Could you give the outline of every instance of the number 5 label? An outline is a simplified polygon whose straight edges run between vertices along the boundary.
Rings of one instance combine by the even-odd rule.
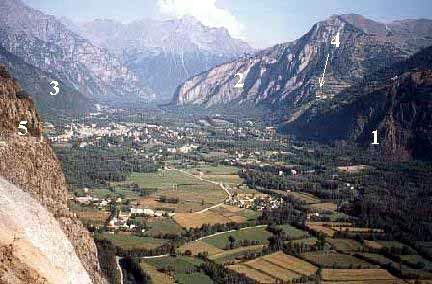
[[[27,134],[28,132],[28,130],[26,126],[24,125],[27,125],[27,121],[21,121],[18,127],[19,131],[20,130],[18,133],[18,135],[23,136]],[[22,129],[24,132],[21,131]]]
[[[60,91],[59,87],[59,83],[56,81],[52,81],[50,84],[54,90],[56,92],[52,93],[54,92],[50,92],[51,97],[52,96],[56,96]]]

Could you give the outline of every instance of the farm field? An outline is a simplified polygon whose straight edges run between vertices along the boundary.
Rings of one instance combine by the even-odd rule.
[[[280,225],[282,226],[277,226],[281,228],[282,228],[283,231],[289,239],[293,240],[307,238],[310,236],[308,232],[302,230],[294,227],[290,225]]]
[[[196,272],[194,273],[183,273],[177,274],[175,275],[176,283],[185,284],[210,284],[214,283],[210,277],[205,274],[201,272]],[[156,283],[160,284],[161,283],[155,282]]]
[[[322,202],[324,203],[320,203],[310,204],[309,207],[310,211],[315,212],[323,213],[326,212],[335,212],[337,209],[337,204],[330,202]]]
[[[184,256],[180,256],[174,257],[168,256],[160,258],[140,260],[153,267],[158,271],[170,271],[173,273],[176,283],[183,283],[185,284],[194,283],[198,284],[203,283],[214,283],[208,276],[203,273],[198,271],[198,267],[203,261],[195,258]]]
[[[339,268],[376,268],[377,266],[355,257],[351,255],[343,254],[333,251],[311,251],[313,252],[308,252],[301,254],[302,258],[322,268],[329,268],[335,266]]]
[[[333,237],[335,234],[336,233],[332,228],[325,226],[320,225],[313,222],[309,222],[307,223],[306,224],[307,228],[308,228],[313,231],[319,233],[321,233],[328,237]]]
[[[419,255],[401,255],[400,257],[402,262],[414,268],[422,266],[424,266],[420,269],[428,270],[432,270],[432,262],[426,259]]]
[[[244,222],[248,220],[253,220],[259,217],[260,216],[260,212],[255,211],[248,209],[240,208],[236,206],[226,205],[228,204],[222,204],[222,205],[215,208],[210,209],[211,211],[219,214],[230,219],[233,222],[240,222],[238,223]]]
[[[123,250],[127,251],[132,250],[148,250],[155,249],[166,243],[166,240],[149,237],[143,237],[135,236],[128,234],[123,234],[119,233],[115,234],[103,233],[96,236],[96,238],[100,239],[104,239],[110,241],[114,246],[118,247]]]
[[[205,179],[217,182],[221,182],[225,184],[229,184],[230,186],[234,186],[238,184],[242,184],[243,180],[238,175],[239,168],[231,166],[225,166],[221,165],[217,166],[205,165],[206,166],[201,166],[186,170],[191,174],[199,176]]]
[[[309,229],[319,233],[322,233],[328,237],[333,237],[338,232],[343,232],[355,234],[362,233],[366,234],[371,233],[383,233],[383,230],[379,229],[368,228],[358,227],[353,227],[351,223],[347,222],[306,222],[306,225]]]
[[[216,247],[202,241],[194,241],[187,243],[179,248],[179,252],[184,254],[186,251],[190,251],[192,255],[196,256],[200,253],[207,252],[209,256],[210,257],[217,254],[224,252],[224,251]]]
[[[140,260],[140,268],[145,274],[149,275],[151,280],[153,283],[164,284],[170,284],[175,282],[175,280],[168,275],[160,272],[153,266],[149,264],[142,260]]]
[[[297,240],[291,241],[292,244],[296,244],[300,245],[304,244],[305,245],[312,246],[316,245],[317,240],[318,239],[314,237],[310,237],[308,238]]]
[[[381,283],[385,284],[404,283],[402,282],[398,282],[399,280],[387,271],[383,269],[323,269],[321,272],[321,278],[324,282],[322,283],[362,283],[366,284],[367,283],[375,284]]]
[[[377,264],[383,267],[386,266],[391,265],[394,269],[398,270],[402,267],[402,270],[408,269],[410,268],[405,265],[401,265],[398,263],[380,254],[372,253],[365,253],[360,252],[358,253],[354,254],[360,258],[364,259],[373,264]]]
[[[271,283],[295,281],[295,279],[299,279],[303,277],[314,277],[315,273],[317,272],[318,268],[311,264],[296,257],[290,255],[286,255],[282,252],[278,252],[273,254],[265,256],[252,260],[244,262],[240,264],[228,266],[229,268],[238,272],[239,273],[244,273],[247,277],[255,280],[261,283]]]
[[[217,224],[225,224],[231,222],[236,222],[241,223],[246,219],[242,219],[238,217],[234,218],[230,217],[226,217],[220,214],[214,212],[210,210],[201,213],[176,213],[173,218],[177,224],[184,228],[199,228],[206,224],[214,225]]]
[[[279,266],[285,269],[288,269],[300,275],[307,276],[313,275],[317,272],[318,268],[312,264],[296,257],[291,255],[287,255],[282,252],[278,252],[273,254],[262,257],[266,261]]]
[[[170,218],[164,217],[155,217],[157,218],[152,218],[147,222],[147,226],[149,227],[146,232],[145,232],[147,236],[152,237],[158,237],[165,234],[176,235],[180,236],[183,230],[181,227]]]
[[[257,253],[261,252],[264,246],[265,245],[255,245],[253,246],[249,246],[241,247],[230,250],[221,251],[220,253],[214,254],[209,256],[209,259],[214,261],[217,263],[221,264],[225,263],[229,261],[233,261],[237,258],[249,253]]]
[[[80,220],[85,226],[101,226],[105,223],[109,216],[109,212],[103,211],[80,211],[76,212],[77,216]]]
[[[432,242],[417,242],[415,243],[419,246],[430,255],[432,255]]]
[[[173,218],[181,227],[186,228],[198,228],[205,224],[211,224],[209,225],[220,224],[225,224],[231,222],[242,223],[248,220],[257,218],[259,213],[248,209],[244,209],[224,204],[221,204],[220,206],[208,210],[203,212],[187,213],[176,213]]]
[[[365,240],[363,243],[365,248],[367,248],[373,250],[379,250],[383,248],[384,246],[381,244],[375,241],[373,241]]]
[[[203,239],[203,241],[220,249],[225,249],[229,242],[228,240],[229,236],[233,236],[237,242],[248,240],[258,242],[258,244],[267,244],[268,242],[267,238],[271,236],[271,233],[267,232],[265,227],[255,227],[253,228],[246,228],[242,229],[232,232],[223,233],[218,235]]]
[[[391,249],[392,247],[400,250],[404,250],[403,254],[416,254],[417,252],[409,246],[397,241],[377,241],[382,247],[383,248]]]
[[[228,266],[229,269],[241,274],[245,274],[247,277],[256,281],[259,283],[275,283],[276,279],[273,277],[269,275],[248,267],[240,264],[241,265],[232,265]]]
[[[287,192],[286,195],[300,202],[308,204],[314,204],[319,203],[322,201],[319,199],[312,194],[297,192]]]
[[[350,239],[341,239],[335,238],[337,239],[329,239],[331,238],[327,239],[327,242],[330,243],[333,249],[339,251],[358,251],[362,250],[362,244],[354,240]]]
[[[128,178],[127,182],[132,182],[137,184],[142,188],[156,189],[148,196],[139,198],[136,205],[153,209],[164,208],[172,208],[177,212],[195,212],[222,202],[226,199],[227,194],[220,186],[188,175],[179,171],[171,170],[166,170],[156,173],[134,173]],[[169,198],[178,199],[178,203],[165,203],[158,201],[161,196]]]
[[[253,260],[242,263],[242,265],[247,267],[272,276],[280,280],[285,281],[291,281],[295,279],[300,278],[301,276],[293,271],[284,268],[271,262],[267,261],[266,260],[262,258],[258,258],[258,259]]]

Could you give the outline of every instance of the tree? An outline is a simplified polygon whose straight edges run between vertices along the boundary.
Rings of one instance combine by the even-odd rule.
[[[233,249],[235,245],[236,240],[231,234],[228,238],[229,244],[230,249]]]

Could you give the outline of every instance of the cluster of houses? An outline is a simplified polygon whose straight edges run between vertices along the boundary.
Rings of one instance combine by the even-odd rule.
[[[267,194],[233,194],[229,198],[225,200],[225,204],[236,206],[240,208],[252,209],[255,210],[260,211],[267,208],[273,208],[271,209],[279,208],[283,203],[283,198],[275,199],[271,196]]]
[[[116,214],[111,216],[108,221],[108,228],[114,229],[121,228],[125,229],[134,230],[137,226],[132,223],[128,224],[129,219],[132,217],[146,216],[147,217],[162,217],[167,216],[172,217],[175,213],[168,213],[164,211],[148,209],[149,208],[130,208],[130,212],[124,213],[120,211]]]
[[[73,200],[80,204],[90,205],[90,204],[100,209],[104,208],[108,205],[112,203],[121,203],[122,201],[122,199],[121,198],[117,198],[114,200],[110,199],[112,198],[101,199],[94,197],[93,197],[88,194],[86,196],[80,197],[72,197]]]

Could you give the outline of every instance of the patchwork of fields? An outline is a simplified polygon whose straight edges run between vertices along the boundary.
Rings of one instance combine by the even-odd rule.
[[[215,224],[224,224],[232,222],[237,223],[241,223],[257,218],[258,216],[254,211],[247,209],[240,209],[240,208],[223,204],[219,204],[217,207],[209,209],[203,212],[187,213],[176,213],[173,218],[181,227],[186,228],[199,228],[206,224],[214,225]]]
[[[265,256],[252,260],[244,262],[240,264],[227,266],[231,269],[239,273],[243,273],[248,277],[260,283],[275,283],[279,281],[292,281],[298,279],[311,277],[312,279],[318,270],[318,268],[311,264],[293,256],[287,255],[281,252],[278,252],[273,254]]]

